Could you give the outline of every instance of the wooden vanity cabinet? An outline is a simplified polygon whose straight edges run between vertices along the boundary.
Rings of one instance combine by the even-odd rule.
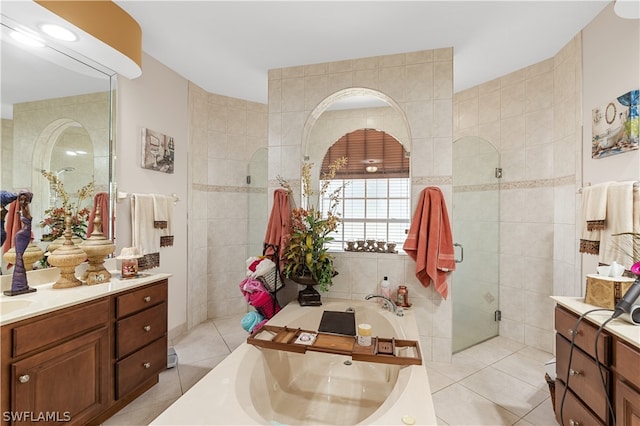
[[[595,349],[596,336],[599,326],[588,319],[582,319],[575,338],[573,354],[570,350],[570,344],[576,322],[579,315],[561,306],[556,306],[555,313],[556,341],[556,370],[555,405],[557,422],[561,422],[560,409],[568,372],[569,370],[569,383],[564,402],[563,413],[564,424],[568,426],[585,425],[628,426],[640,426],[640,350],[623,339],[603,329],[598,339],[597,355]],[[604,387],[596,360],[596,354],[599,361],[604,380]],[[608,400],[615,415],[615,423],[610,411]],[[569,369],[569,358],[571,358],[571,368]]]
[[[617,341],[615,346],[617,379],[615,386],[616,414],[616,424],[620,426],[635,426],[640,425],[640,351],[624,342]]]
[[[158,375],[167,365],[167,303],[168,279],[158,281],[98,299],[2,326],[1,331],[1,359],[0,382],[2,424],[24,424],[61,423],[83,425],[101,423],[158,382]]]
[[[556,340],[556,390],[555,395],[556,416],[559,423],[563,420],[565,425],[588,424],[594,421],[585,424],[584,419],[597,419],[597,424],[610,425],[607,400],[611,387],[611,372],[610,368],[611,350],[611,336],[604,330],[598,337],[598,351],[595,350],[596,338],[598,327],[586,320],[581,321],[575,333],[573,353],[571,350],[571,342],[578,316],[560,307],[556,307],[555,314]],[[565,397],[564,406],[562,401],[565,386],[567,389]],[[563,417],[559,414],[562,405]],[[569,368],[569,361],[571,357],[571,368]],[[604,377],[604,386],[600,375]],[[572,402],[568,404],[568,397]]]

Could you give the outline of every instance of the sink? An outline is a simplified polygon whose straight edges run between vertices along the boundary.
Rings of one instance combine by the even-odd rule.
[[[23,309],[29,307],[33,302],[32,300],[20,299],[10,300],[12,299],[4,299],[0,301],[0,315],[7,314],[14,312],[14,311]]]

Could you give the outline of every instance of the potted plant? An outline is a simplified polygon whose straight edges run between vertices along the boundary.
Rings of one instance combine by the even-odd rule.
[[[331,235],[337,228],[340,219],[337,210],[339,202],[339,197],[344,185],[334,190],[328,195],[329,205],[325,214],[313,203],[312,198],[315,193],[311,187],[311,170],[313,163],[305,162],[302,167],[302,207],[297,207],[292,210],[291,221],[291,233],[283,253],[284,265],[283,272],[286,277],[308,287],[299,293],[299,303],[304,304],[320,305],[319,294],[311,287],[317,285],[321,291],[326,292],[333,284],[333,277],[337,274],[333,262],[333,256],[328,252],[326,244],[334,239]],[[330,180],[334,178],[337,171],[345,165],[347,160],[344,156],[332,162],[329,167],[329,171],[323,174],[321,187],[319,193],[319,199],[326,198]],[[292,195],[291,185],[278,175],[279,184]]]

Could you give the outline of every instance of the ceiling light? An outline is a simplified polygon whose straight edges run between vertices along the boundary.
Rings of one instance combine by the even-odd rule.
[[[66,41],[75,41],[79,38],[71,31],[65,28],[58,25],[50,24],[44,24],[39,28],[45,33],[50,36],[59,40]]]
[[[614,6],[614,10],[616,14],[620,17],[630,19],[640,19],[640,2],[637,0],[616,0]]]
[[[78,154],[74,151],[72,151],[68,150],[67,152],[66,150],[66,155],[71,156],[77,156]]]
[[[370,173],[374,173],[379,169],[375,166],[368,166],[364,169],[368,172]]]
[[[44,47],[45,44],[33,37],[23,32],[17,31],[12,31],[10,34],[11,38],[25,45],[32,47]]]

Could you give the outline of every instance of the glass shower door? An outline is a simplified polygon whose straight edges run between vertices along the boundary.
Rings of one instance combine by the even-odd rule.
[[[499,182],[495,172],[499,167],[499,154],[489,142],[481,138],[473,136],[456,140],[453,145],[453,235],[457,261],[456,270],[452,277],[453,328],[452,349],[454,353],[467,348],[498,335],[499,328],[496,317],[499,306]]]

